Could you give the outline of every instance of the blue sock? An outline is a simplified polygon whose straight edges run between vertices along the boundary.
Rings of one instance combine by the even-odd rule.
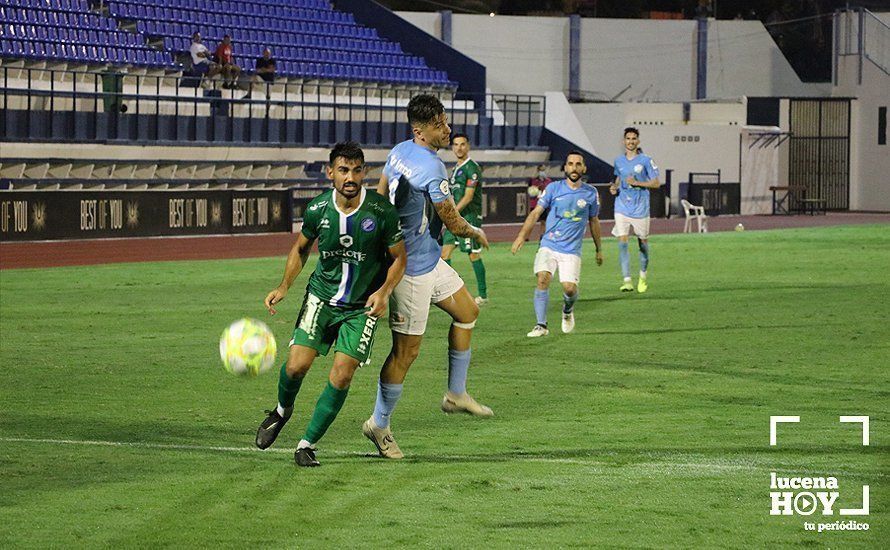
[[[623,276],[626,280],[630,278],[630,261],[629,256],[628,243],[619,241],[619,259]]]
[[[455,394],[461,394],[466,392],[466,384],[471,355],[471,349],[460,350],[448,349],[449,366],[448,381],[448,390]]]
[[[385,428],[389,426],[391,416],[402,393],[403,384],[390,384],[379,381],[376,401],[373,416],[375,424],[381,428]]]
[[[571,296],[565,293],[563,294],[564,302],[563,313],[566,314],[572,313],[574,305],[578,298],[579,293],[577,292]]]
[[[549,291],[536,288],[534,294],[534,307],[537,320],[537,324],[546,326],[546,315],[549,298]]]
[[[649,246],[647,242],[639,241],[640,272],[646,273],[649,261]]]

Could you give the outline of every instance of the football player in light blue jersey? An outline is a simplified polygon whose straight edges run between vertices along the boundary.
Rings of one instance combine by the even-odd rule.
[[[634,288],[630,272],[630,260],[628,246],[630,227],[637,237],[639,246],[640,270],[637,291],[642,294],[648,290],[647,271],[649,260],[649,247],[648,243],[650,220],[650,189],[656,189],[660,187],[658,168],[649,156],[643,154],[639,148],[639,131],[635,128],[629,127],[624,129],[624,141],[625,153],[614,160],[614,171],[616,178],[610,188],[610,193],[616,196],[614,209],[615,223],[611,233],[619,239],[619,259],[623,276],[623,282],[619,289],[623,292],[632,292]]]
[[[540,197],[536,206],[529,214],[512,245],[511,251],[515,255],[521,248],[532,229],[545,210],[549,208],[544,234],[535,258],[533,270],[537,280],[533,303],[537,321],[535,327],[528,333],[527,337],[539,337],[548,335],[546,313],[549,300],[549,286],[554,273],[558,271],[564,299],[561,329],[565,333],[571,332],[575,325],[573,309],[578,297],[578,285],[580,278],[582,241],[588,226],[595,244],[597,265],[602,265],[601,236],[598,193],[593,186],[582,182],[581,178],[586,172],[583,154],[572,150],[567,156],[564,168],[567,178],[550,183]]]
[[[446,412],[464,412],[483,417],[493,416],[492,409],[480,404],[465,391],[471,353],[470,346],[472,331],[479,313],[479,308],[458,274],[442,260],[439,239],[443,223],[454,236],[476,239],[484,248],[489,248],[485,233],[461,218],[450,193],[450,183],[443,163],[436,154],[437,149],[449,146],[451,132],[443,105],[435,96],[419,95],[412,98],[407,108],[408,121],[414,137],[395,146],[388,156],[377,190],[395,205],[400,218],[408,256],[405,275],[391,294],[389,319],[393,342],[391,351],[381,370],[374,413],[363,425],[362,431],[376,446],[380,455],[389,458],[402,458],[403,454],[394,440],[390,427],[390,418],[400,397],[407,372],[418,355],[431,304],[435,304],[453,318],[448,338],[448,388],[440,407]]]

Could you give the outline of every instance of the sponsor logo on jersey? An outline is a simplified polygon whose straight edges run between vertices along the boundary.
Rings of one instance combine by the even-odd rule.
[[[443,179],[440,183],[439,188],[442,194],[448,196],[450,193],[450,184],[448,180],[447,179]]]
[[[412,178],[413,172],[402,160],[395,156],[391,156],[389,160],[389,165],[396,171],[402,174],[408,178]]]
[[[340,235],[339,240],[340,244],[345,247],[351,247],[353,243],[353,237],[350,235]]]
[[[342,249],[332,250],[320,251],[320,255],[322,259],[337,258],[341,258],[344,260],[353,260],[349,263],[359,263],[364,261],[367,257],[367,253],[354,250],[349,250],[340,248]]]
[[[373,219],[369,218],[365,218],[360,225],[361,229],[366,232],[372,232],[376,228],[376,224]]]
[[[330,222],[328,218],[323,218],[319,223],[319,229],[329,229],[330,227]]]
[[[319,209],[323,207],[327,204],[327,201],[321,201],[309,207],[309,211],[314,211]]]

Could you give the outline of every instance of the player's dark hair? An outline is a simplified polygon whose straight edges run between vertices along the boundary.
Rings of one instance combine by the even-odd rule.
[[[341,157],[348,161],[358,161],[362,164],[364,164],[364,155],[362,150],[358,143],[350,141],[342,142],[336,144],[331,151],[329,157],[330,166],[333,167],[336,159]]]
[[[638,129],[634,127],[626,127],[623,132],[623,136],[625,136],[629,133],[633,133],[637,135],[638,138],[640,134],[640,133]]]
[[[571,150],[566,154],[566,159],[568,159],[568,157],[572,155],[576,155],[581,157],[583,162],[585,157],[583,153],[581,151],[577,150]]]
[[[469,139],[467,134],[463,133],[455,133],[457,134],[452,134],[451,139],[452,144],[456,139],[461,138],[466,139],[469,143]]]
[[[407,111],[408,121],[411,126],[428,124],[441,114],[445,112],[444,106],[438,98],[432,95],[426,94],[422,94],[413,97],[408,104]]]

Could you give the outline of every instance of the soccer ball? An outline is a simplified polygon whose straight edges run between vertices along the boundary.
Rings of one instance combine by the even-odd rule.
[[[224,367],[228,372],[236,375],[253,377],[270,369],[274,364],[277,347],[274,335],[265,323],[251,318],[243,318],[232,323],[223,331],[219,344],[220,354]]]
[[[740,232],[745,230],[745,228],[743,224],[739,222],[735,228],[735,231]]]
[[[540,189],[536,186],[532,185],[528,187],[527,192],[530,197],[534,198],[539,196],[541,192],[540,193]]]

